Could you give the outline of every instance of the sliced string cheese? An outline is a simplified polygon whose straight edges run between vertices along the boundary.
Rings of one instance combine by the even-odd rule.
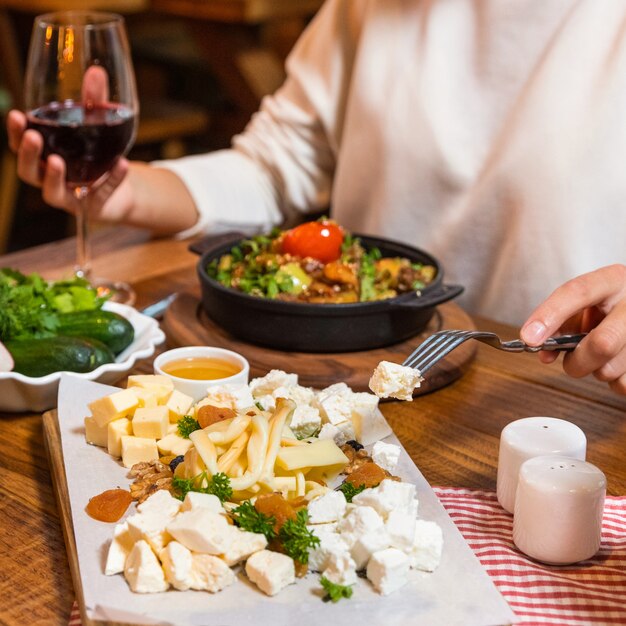
[[[232,421],[226,431],[222,432],[213,431],[208,433],[208,436],[214,444],[219,445],[230,443],[240,436],[249,426],[252,418],[246,415],[238,415],[232,419]],[[265,418],[260,418],[256,415],[253,419],[262,419],[266,422]]]
[[[296,497],[305,496],[305,479],[303,471],[296,472],[295,480],[296,478],[296,489],[292,490],[296,492]]]
[[[200,429],[192,432],[189,436],[193,443],[195,448],[206,466],[208,472],[212,475],[218,472],[217,463],[217,453],[214,444],[204,430]]]
[[[242,477],[231,479],[231,486],[234,491],[242,491],[248,489],[257,482],[260,477],[266,455],[269,438],[269,433],[268,422],[264,417],[258,416],[251,417],[252,425],[252,434],[249,439],[247,448],[248,468]]]
[[[305,483],[305,492],[304,496],[306,500],[310,501],[326,493],[331,490],[329,488],[317,482],[306,480]]]
[[[237,460],[245,449],[251,434],[246,430],[236,439],[228,450],[218,458],[217,465],[219,471],[227,474],[228,475],[233,465]]]
[[[271,429],[266,456],[263,465],[261,475],[263,479],[269,478],[274,476],[274,467],[277,455],[279,450],[284,427],[287,421],[291,416],[296,407],[295,403],[291,400],[283,398],[278,398],[276,402],[276,410],[273,417],[271,425]]]
[[[229,474],[229,478],[238,478],[242,476],[245,472],[247,468],[247,458],[245,454],[241,454],[235,461],[231,467]]]
[[[213,433],[224,432],[230,427],[234,418],[226,418],[228,419],[221,420],[210,425],[204,428],[205,432],[209,433]]]

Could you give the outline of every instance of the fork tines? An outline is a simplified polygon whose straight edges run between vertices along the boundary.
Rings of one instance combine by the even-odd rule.
[[[468,331],[454,330],[443,330],[435,333],[429,337],[419,346],[415,349],[403,363],[404,366],[412,367],[417,370],[422,374],[462,343],[472,336]]]

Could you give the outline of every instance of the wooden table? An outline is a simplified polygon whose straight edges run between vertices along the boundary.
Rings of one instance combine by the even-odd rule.
[[[512,420],[533,415],[548,415],[570,420],[581,427],[588,436],[588,459],[607,474],[609,494],[626,494],[626,465],[623,460],[626,441],[626,399],[617,396],[593,379],[573,380],[562,374],[558,365],[543,366],[531,355],[509,355],[480,344],[474,364],[462,379],[446,388],[408,403],[392,402],[382,404],[382,410],[425,477],[432,485],[451,486],[495,490],[498,439],[501,429]],[[1,565],[0,620],[1,624],[66,624],[74,596],[42,435],[40,414],[0,415]],[[131,281],[138,293],[137,307],[142,307],[174,291],[198,293],[194,268],[197,257],[187,251],[187,242],[168,240],[149,240],[141,231],[123,230],[114,233],[103,229],[94,235],[95,273]],[[73,255],[72,239],[1,257],[1,265],[42,273],[54,279],[70,271]],[[516,329],[477,318],[478,327],[493,329],[511,339]],[[140,362],[136,371],[151,372],[150,361]]]

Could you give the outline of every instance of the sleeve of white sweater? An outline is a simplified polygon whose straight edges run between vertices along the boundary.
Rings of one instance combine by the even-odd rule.
[[[302,35],[287,61],[287,80],[275,94],[266,97],[243,133],[234,137],[231,149],[155,163],[176,173],[188,187],[199,213],[198,222],[190,229],[177,235],[183,237],[202,232],[219,232],[236,229],[251,233],[266,230],[300,214],[323,210],[329,202],[338,146],[340,142],[351,69],[358,40],[360,25],[369,0],[328,0]]]

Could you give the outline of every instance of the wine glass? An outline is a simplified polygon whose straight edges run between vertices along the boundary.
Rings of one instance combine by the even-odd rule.
[[[90,250],[88,234],[89,203],[92,190],[103,182],[118,159],[127,153],[135,138],[138,115],[138,104],[134,73],[123,19],[120,15],[91,11],[65,11],[46,14],[35,18],[28,56],[25,83],[25,98],[27,127],[39,131],[44,139],[43,160],[53,153],[61,156],[66,164],[66,184],[76,199],[76,229],[77,251],[75,275],[89,280],[103,294],[110,294],[112,300],[132,304],[136,296],[130,285],[90,278]]]

